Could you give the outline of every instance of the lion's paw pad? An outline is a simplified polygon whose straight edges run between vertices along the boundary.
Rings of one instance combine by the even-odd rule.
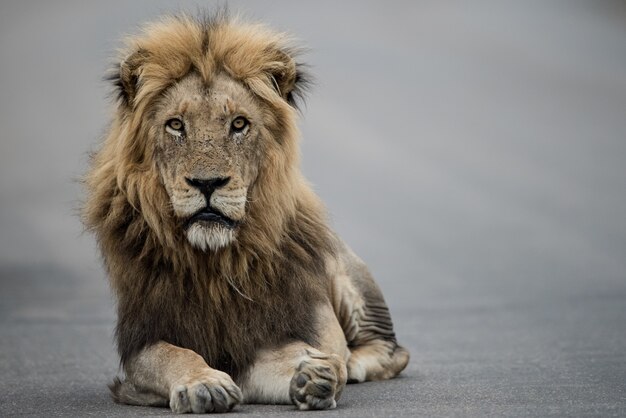
[[[302,362],[296,370],[290,384],[290,397],[292,401],[300,410],[317,409],[332,409],[336,407],[336,400],[338,385],[337,375],[328,361],[317,359],[310,359]]]

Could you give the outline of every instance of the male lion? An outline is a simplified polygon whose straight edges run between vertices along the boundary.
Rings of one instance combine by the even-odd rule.
[[[110,385],[115,401],[131,405],[169,405],[174,412],[223,412],[240,403],[293,403],[300,409],[333,409],[347,381],[360,382],[394,377],[408,365],[409,353],[397,344],[389,312],[382,295],[363,262],[329,229],[322,205],[299,171],[295,100],[299,98],[306,79],[283,35],[223,16],[198,19],[178,15],[148,26],[141,35],[131,39],[113,78],[120,98],[110,128],[101,148],[94,156],[85,182],[88,194],[83,213],[86,226],[96,234],[118,303],[117,343],[126,378]]]

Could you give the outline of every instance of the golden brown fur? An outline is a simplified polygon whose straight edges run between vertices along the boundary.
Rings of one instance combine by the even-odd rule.
[[[216,369],[227,373],[239,384],[244,384],[261,357],[259,349],[275,350],[293,341],[311,348],[298,351],[312,361],[333,365],[333,397],[337,399],[345,381],[345,363],[350,356],[345,344],[354,342],[366,347],[371,342],[386,360],[375,364],[388,372],[368,375],[364,371],[354,380],[394,377],[406,364],[409,355],[397,345],[380,291],[368,276],[352,284],[337,284],[334,277],[345,276],[350,266],[360,264],[327,227],[323,207],[300,173],[298,163],[298,136],[294,103],[305,80],[284,35],[222,16],[197,19],[183,16],[168,18],[146,27],[142,34],[129,40],[120,65],[112,77],[118,89],[119,98],[113,121],[101,149],[94,156],[86,179],[87,197],[83,213],[85,224],[97,237],[118,303],[117,341],[122,363],[128,373],[127,387],[120,381],[113,387],[116,398],[126,403],[163,404],[173,389],[168,384],[150,389],[148,374],[134,371],[143,360],[159,365],[174,352],[190,364],[197,362],[189,353],[197,353],[208,365],[207,380]],[[247,200],[232,241],[210,251],[193,246],[183,233],[184,221],[175,210],[167,177],[168,152],[156,121],[170,91],[183,83],[214,86],[221,80],[226,92],[240,88],[259,116],[255,131],[254,170],[244,164]],[[347,337],[327,345],[317,307],[332,306]],[[336,346],[338,342],[344,346],[339,362],[312,349]],[[359,331],[374,317],[388,332],[369,335]],[[329,402],[295,400],[292,387],[292,400],[302,408],[333,407]],[[351,305],[354,301],[341,293],[349,288],[364,314],[355,318]],[[175,397],[169,401],[174,410],[197,412],[195,404],[174,408]],[[228,176],[236,175],[234,166],[218,165],[216,170],[228,170]],[[206,169],[205,157],[197,157],[201,168]],[[240,400],[234,395],[228,409]],[[149,352],[150,347],[166,347],[159,351]]]

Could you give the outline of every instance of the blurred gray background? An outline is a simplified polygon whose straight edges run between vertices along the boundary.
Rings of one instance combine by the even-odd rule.
[[[398,339],[412,351],[412,361],[402,377],[392,381],[349,386],[337,410],[314,416],[626,416],[626,3],[619,1],[433,1],[341,1],[230,1],[230,8],[293,34],[310,50],[305,57],[317,79],[301,121],[304,172],[328,206],[335,228],[369,265],[383,289],[395,319]],[[70,1],[2,1],[0,12],[0,415],[124,416],[169,414],[165,409],[117,406],[109,400],[106,385],[117,372],[118,362],[113,343],[114,306],[92,236],[83,233],[77,213],[82,194],[78,179],[85,172],[88,152],[96,148],[105,129],[111,105],[103,76],[122,36],[163,12],[211,7],[213,2],[119,1],[100,2]],[[291,407],[249,405],[237,410],[246,415],[292,413]]]

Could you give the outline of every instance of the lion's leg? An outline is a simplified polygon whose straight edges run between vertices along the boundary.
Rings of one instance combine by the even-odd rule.
[[[346,337],[351,353],[347,365],[349,382],[361,382],[371,380],[380,380],[392,378],[401,372],[409,362],[409,352],[397,343],[390,314],[381,291],[363,262],[345,246],[338,268],[338,273],[334,279],[333,286],[333,306]]]
[[[409,360],[409,352],[404,348],[396,343],[382,340],[375,340],[352,348],[350,359],[348,363],[349,383],[358,383],[366,381],[390,379],[398,375],[406,366]]]
[[[124,382],[117,380],[111,387],[115,399],[119,402],[138,405],[168,405],[176,413],[192,412],[196,413],[215,412],[226,412],[242,401],[242,394],[240,390],[226,373],[210,368],[199,354],[164,342],[159,342],[141,351],[125,365],[126,378]]]
[[[339,398],[347,381],[347,373],[345,359],[348,355],[345,339],[330,305],[318,310],[318,316],[320,335],[320,350],[302,342],[293,342],[277,348],[259,350],[253,365],[243,379],[242,388],[245,401],[250,403],[295,404],[300,410],[313,409],[331,409],[336,407],[336,402]]]

